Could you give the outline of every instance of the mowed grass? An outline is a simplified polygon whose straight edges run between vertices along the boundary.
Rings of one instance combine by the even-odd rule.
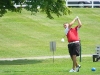
[[[95,47],[100,44],[100,34],[99,36],[100,28],[100,13],[99,9],[95,8],[96,9],[86,8],[72,8],[72,14],[70,15],[58,17],[54,15],[55,20],[48,19],[44,13],[38,13],[33,15],[32,16],[30,12],[23,10],[22,13],[9,12],[2,17],[0,19],[0,58],[22,58],[27,57],[46,56],[52,56],[52,53],[49,46],[50,45],[50,41],[56,41],[56,48],[55,55],[68,55],[67,42],[66,38],[65,37],[65,42],[63,43],[60,41],[63,36],[64,36],[64,32],[63,23],[72,21],[76,16],[79,16],[81,20],[83,25],[79,32],[80,37],[82,46],[82,54],[91,54],[91,56],[95,53]],[[66,60],[65,58],[59,59],[55,59],[54,64],[52,59],[38,60],[28,60],[28,59],[8,61],[6,59],[5,61],[1,60],[0,61],[0,74],[3,75],[99,75],[100,73],[100,67],[99,62],[92,62],[92,57],[90,57],[82,58],[82,62],[80,63],[82,66],[79,73],[69,73],[69,71],[71,68],[72,64],[71,59],[67,58]],[[94,72],[91,71],[92,66],[96,68],[96,71]]]
[[[0,61],[0,74],[3,75],[99,75],[100,73],[100,66],[99,64],[100,62],[92,62],[90,57],[88,58],[87,56],[86,58],[84,57],[82,61],[83,62],[80,62],[81,65],[80,72],[74,73],[69,73],[69,71],[71,68],[72,64],[71,59],[67,58],[68,59],[62,58],[64,59],[56,59],[55,58],[54,63],[53,63],[52,59],[38,60],[26,60],[28,59],[24,60],[20,60],[6,61]],[[96,69],[96,71],[91,71],[92,67],[95,67]]]
[[[66,16],[62,16],[58,18],[57,16],[53,15],[54,16],[54,20],[47,18],[45,13],[37,13],[33,15],[30,14],[32,13],[24,10],[23,9],[22,13],[9,12],[4,15],[4,16],[0,18],[0,58],[20,57],[26,57],[43,56],[51,56],[52,54],[52,52],[50,52],[50,41],[56,41],[56,50],[55,55],[68,55],[67,42],[66,36],[65,38],[65,42],[63,43],[60,41],[63,36],[65,35],[64,32],[63,23],[67,22],[71,22],[76,16],[79,16],[81,20],[83,25],[79,32],[80,37],[82,46],[82,54],[94,54],[96,45],[100,44],[100,26],[100,14],[99,8],[97,9],[98,8],[93,9],[89,8],[71,8],[72,14]]]

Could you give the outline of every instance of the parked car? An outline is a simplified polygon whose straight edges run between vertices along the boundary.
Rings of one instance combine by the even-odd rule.
[[[100,0],[92,2],[94,3],[94,7],[96,7],[100,8]]]
[[[92,0],[66,0],[66,6],[71,7],[92,7],[92,4]],[[100,0],[93,0],[93,5],[94,4],[93,6],[96,7],[100,7]]]

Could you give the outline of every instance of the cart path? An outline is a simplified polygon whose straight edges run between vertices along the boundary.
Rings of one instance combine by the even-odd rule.
[[[0,61],[4,61],[9,60],[7,61],[19,60],[23,60],[27,59],[28,60],[32,60],[37,59],[37,60],[41,59],[45,59],[56,58],[70,58],[70,56],[68,55],[61,56],[63,55],[59,56],[44,56],[32,57],[28,57],[16,58],[0,58]],[[92,57],[92,54],[85,54],[87,55],[83,55],[80,57]]]

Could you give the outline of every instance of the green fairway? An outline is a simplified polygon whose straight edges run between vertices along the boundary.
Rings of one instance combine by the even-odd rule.
[[[70,70],[72,65],[70,64],[72,64],[71,59],[67,59],[63,58],[64,59],[55,59],[55,61],[53,64],[52,59],[40,60],[22,60],[6,61],[0,61],[0,74],[3,75],[99,75],[100,73],[100,62],[95,62],[95,63],[91,61],[91,58],[83,58],[83,61],[79,64],[81,64],[80,72],[74,73],[69,73],[69,69]],[[91,68],[94,67],[96,68],[96,71],[91,71]]]
[[[100,34],[99,36],[100,28],[100,8],[94,8],[96,9],[88,8],[72,8],[72,14],[70,15],[58,17],[54,15],[54,19],[48,19],[44,13],[37,13],[33,15],[31,15],[31,13],[25,10],[22,11],[22,13],[9,12],[7,13],[2,17],[0,17],[0,58],[21,58],[28,57],[47,56],[52,56],[52,52],[50,50],[50,41],[56,41],[56,48],[55,55],[59,56],[68,55],[67,43],[67,39],[65,37],[65,42],[63,43],[60,41],[63,36],[64,36],[64,32],[63,23],[72,21],[76,16],[79,16],[81,20],[83,25],[79,32],[80,37],[82,46],[82,54],[91,54],[91,56],[95,53],[95,47],[100,44]],[[52,59],[38,60],[28,60],[28,59],[8,61],[8,60],[2,61],[4,60],[0,60],[0,75],[99,75],[100,73],[100,62],[92,62],[92,57],[91,57],[82,58],[82,62],[80,63],[82,66],[79,73],[69,73],[69,71],[71,68],[72,64],[71,59],[67,58],[66,60],[65,58],[59,59],[55,59],[55,62],[53,63]],[[96,71],[94,72],[91,71],[92,66],[96,68]]]
[[[70,15],[58,17],[54,15],[55,20],[48,19],[44,13],[38,13],[34,15],[31,15],[31,13],[27,11],[23,10],[22,13],[9,12],[2,17],[0,19],[0,58],[19,57],[26,57],[43,56],[48,56],[52,55],[52,52],[50,52],[50,48],[49,47],[50,41],[56,41],[57,48],[56,49],[55,55],[68,55],[67,46],[68,43],[67,42],[66,37],[65,40],[66,42],[63,43],[60,41],[63,36],[64,36],[64,32],[63,23],[68,22],[69,22],[74,18],[77,16],[79,16],[81,20],[83,25],[79,32],[80,38],[81,38],[82,46],[82,54],[94,54],[95,50],[95,46],[99,44],[100,44],[100,34],[99,36],[100,29],[99,25],[100,25],[100,13],[99,9],[95,8],[96,9],[86,8],[74,8],[70,10],[72,10],[72,14]]]

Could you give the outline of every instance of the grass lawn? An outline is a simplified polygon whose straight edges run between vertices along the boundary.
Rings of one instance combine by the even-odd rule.
[[[83,25],[79,32],[80,38],[81,38],[82,48],[82,54],[94,54],[96,45],[100,44],[100,34],[99,36],[100,30],[100,26],[99,28],[100,22],[100,14],[99,8],[93,8],[95,9],[89,8],[72,8],[72,14],[70,15],[58,17],[54,15],[55,20],[48,19],[44,13],[38,13],[34,15],[31,15],[31,13],[27,11],[23,10],[22,13],[9,12],[4,15],[4,16],[0,18],[0,58],[20,57],[26,57],[43,56],[51,56],[52,54],[52,52],[50,52],[50,47],[49,49],[50,43],[50,41],[56,41],[57,48],[56,49],[55,55],[68,55],[67,46],[68,43],[67,42],[66,37],[65,40],[66,42],[63,43],[60,41],[63,36],[64,36],[64,32],[63,23],[73,21],[71,20],[77,16],[79,16],[81,20]]]
[[[59,59],[55,59],[54,64],[52,60],[53,59],[39,60],[22,60],[6,61],[0,61],[0,74],[3,75],[99,75],[100,73],[100,62],[92,62],[92,59],[89,57],[84,58],[86,57],[84,57],[82,62],[78,62],[81,64],[80,72],[74,73],[69,73],[69,71],[71,68],[72,64],[71,59],[67,58],[66,60],[65,58]],[[91,68],[94,67],[96,68],[96,71],[91,71]]]
[[[79,32],[80,38],[81,38],[82,50],[82,54],[91,54],[91,55],[95,53],[95,47],[100,44],[100,26],[100,13],[99,8],[93,8],[95,9],[89,8],[72,8],[72,14],[70,15],[58,17],[54,15],[55,20],[48,19],[44,13],[39,13],[32,15],[31,14],[31,13],[25,10],[22,11],[22,13],[9,12],[7,13],[2,17],[0,17],[0,58],[15,58],[26,57],[45,56],[52,56],[52,52],[50,52],[50,46],[49,48],[50,42],[51,41],[56,41],[57,48],[56,49],[55,55],[68,55],[67,46],[68,43],[67,42],[66,37],[65,40],[66,42],[63,43],[60,41],[63,36],[64,36],[64,32],[63,23],[72,21],[76,16],[79,16],[81,20],[83,25]],[[100,67],[99,62],[93,63],[91,57],[87,57],[86,59],[85,57],[83,58],[81,63],[82,67],[79,73],[71,73],[67,72],[71,69],[71,63],[72,63],[70,59],[64,59],[66,58],[59,59],[55,59],[55,61],[53,64],[52,59],[40,60],[23,60],[5,61],[0,61],[0,74],[3,75],[99,75],[100,73]],[[96,68],[96,71],[94,72],[91,71],[92,66]]]

